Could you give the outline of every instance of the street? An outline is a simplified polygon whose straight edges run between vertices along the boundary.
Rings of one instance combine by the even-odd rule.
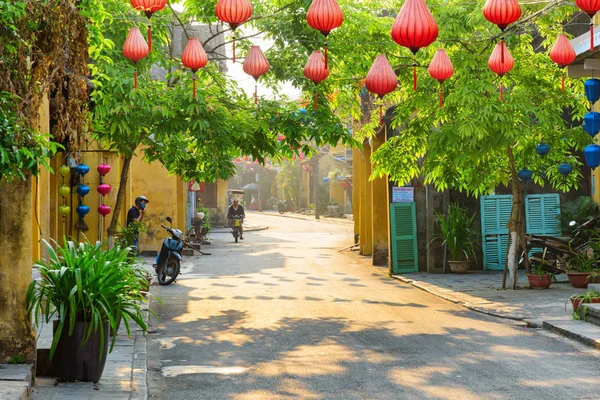
[[[337,251],[352,244],[352,225],[309,221],[270,215],[248,213],[247,224],[269,226],[267,230],[245,233],[243,242],[235,243],[230,233],[211,233],[210,256],[184,257],[181,276],[176,283],[165,287],[153,286],[153,292],[164,304],[152,303],[160,321],[154,321],[148,339],[149,396],[153,399],[288,399],[553,399],[600,398],[600,360],[596,350],[587,349],[546,332],[527,328],[468,310],[388,277],[387,268],[370,266],[369,260],[349,251]]]

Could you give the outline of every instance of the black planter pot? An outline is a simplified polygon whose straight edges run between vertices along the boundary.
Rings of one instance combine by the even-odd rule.
[[[111,339],[109,333],[109,321],[103,322],[104,334],[104,343],[102,347],[100,346],[101,340],[100,332],[92,333],[85,344],[81,346],[84,337],[87,324],[83,322],[76,322],[72,337],[68,335],[68,323],[65,324],[52,361],[53,366],[55,366],[58,377],[61,381],[65,381],[69,382],[74,381],[95,382],[99,381],[102,375],[108,353],[109,344]],[[55,333],[59,321],[54,321],[54,331]]]

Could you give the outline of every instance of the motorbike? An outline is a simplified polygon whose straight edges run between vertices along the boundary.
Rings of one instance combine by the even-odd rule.
[[[187,242],[192,243],[200,247],[203,245],[210,245],[207,236],[209,231],[205,219],[205,214],[202,212],[198,212],[194,218],[192,227],[188,230],[185,236]]]
[[[280,200],[277,205],[278,212],[281,214],[282,214],[287,211],[291,211],[291,206],[290,201],[286,200]]]
[[[162,225],[160,226],[167,231],[171,237],[165,238],[162,244],[161,249],[156,259],[155,269],[157,274],[157,280],[160,285],[168,285],[175,281],[180,272],[183,250],[184,246],[191,248],[199,252],[203,255],[210,255],[210,253],[204,253],[197,248],[186,241],[181,230],[172,228],[172,217],[165,218],[171,226],[169,227]]]
[[[523,262],[528,254],[529,263],[533,266],[541,266],[543,270],[555,274],[564,273],[568,266],[569,259],[574,256],[584,254],[593,251],[592,246],[594,237],[599,238],[599,232],[597,227],[600,217],[596,217],[585,222],[578,226],[574,220],[569,224],[573,229],[569,237],[560,237],[530,234],[525,234],[525,239],[527,243],[526,250],[520,258]]]
[[[241,219],[233,219],[234,222],[232,228],[232,233],[235,241],[237,244],[240,234],[240,228],[242,221]]]

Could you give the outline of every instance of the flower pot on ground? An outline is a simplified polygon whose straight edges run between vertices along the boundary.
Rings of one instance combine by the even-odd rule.
[[[536,265],[534,268],[533,273],[527,274],[528,279],[529,283],[530,289],[548,289],[550,286],[554,277],[554,275],[545,271],[542,265]]]
[[[589,290],[584,293],[571,296],[570,298],[573,308],[573,317],[576,319],[580,319],[581,314],[580,314],[583,309],[583,304],[596,303],[600,303],[600,293],[596,292],[592,290]]]
[[[455,203],[450,204],[446,215],[435,212],[438,226],[438,234],[434,240],[442,240],[442,245],[446,246],[450,256],[448,262],[451,271],[455,273],[468,273],[473,260],[476,260],[476,246],[478,235],[472,228],[475,215],[470,215],[467,209]]]
[[[61,245],[44,242],[47,246],[48,258],[36,261],[40,274],[40,279],[31,283],[27,294],[28,312],[34,315],[35,324],[39,326],[41,316],[46,323],[56,318],[54,329],[54,336],[49,355],[55,363],[59,379],[68,381],[75,380],[96,382],[100,379],[108,353],[114,347],[114,336],[109,350],[109,329],[117,330],[119,322],[123,322],[129,336],[130,332],[130,321],[134,321],[144,332],[147,328],[141,303],[145,300],[141,293],[144,280],[139,268],[135,267],[130,256],[130,248],[121,248],[105,249],[102,243],[92,244],[88,242],[74,243],[65,239]]]
[[[587,288],[589,283],[600,283],[600,272],[597,268],[598,262],[597,256],[593,253],[589,254],[578,254],[571,257],[568,262],[568,267],[567,276],[571,285],[576,288]]]

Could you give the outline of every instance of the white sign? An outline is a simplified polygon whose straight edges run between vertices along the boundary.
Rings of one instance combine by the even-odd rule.
[[[414,187],[393,187],[392,192],[392,203],[407,202],[414,202]]]

